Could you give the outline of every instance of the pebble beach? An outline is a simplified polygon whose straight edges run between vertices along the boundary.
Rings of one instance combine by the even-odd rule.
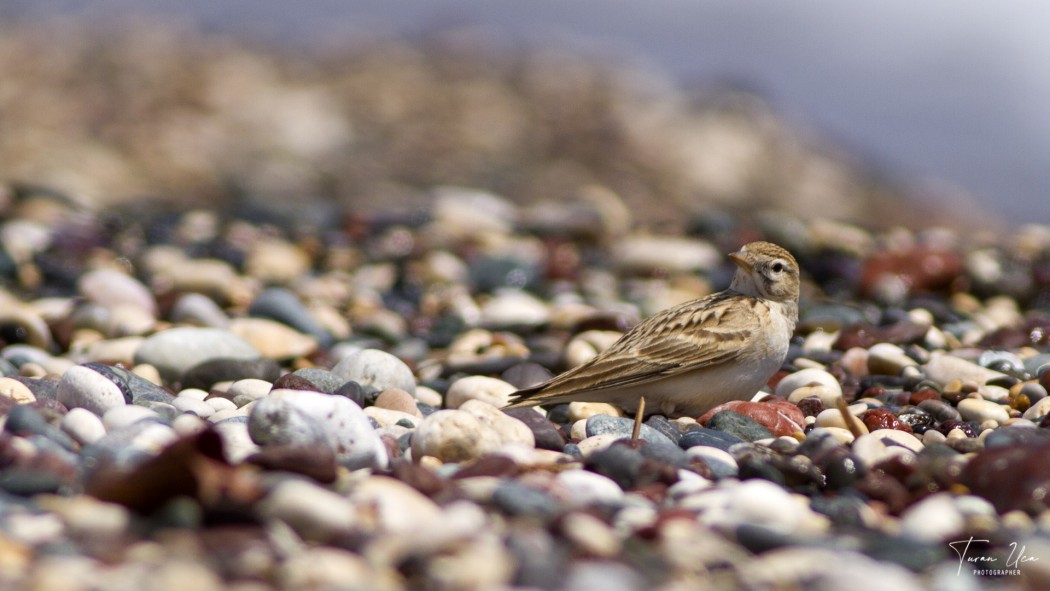
[[[516,197],[537,187],[420,183],[413,206],[323,202],[225,201],[219,206],[152,201],[93,204],[29,179],[0,185],[0,588],[43,590],[478,590],[895,589],[1040,589],[1050,582],[1050,226],[1030,225],[995,231],[940,224],[888,225],[873,215],[859,176],[840,176],[830,189],[857,188],[842,217],[822,216],[792,200],[734,209],[731,191],[696,208],[661,202],[678,219],[652,223],[633,184],[609,171],[609,181],[526,202]],[[642,319],[675,304],[726,288],[734,270],[726,254],[758,238],[787,247],[803,269],[800,321],[782,370],[750,401],[732,402],[698,417],[649,416],[633,442],[632,419],[613,406],[591,402],[501,411],[511,394],[589,359]],[[831,161],[807,151],[799,161]]]

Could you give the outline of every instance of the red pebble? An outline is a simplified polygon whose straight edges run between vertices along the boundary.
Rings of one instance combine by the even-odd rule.
[[[805,425],[805,417],[801,410],[794,404],[782,399],[774,399],[761,402],[733,401],[716,406],[699,418],[698,422],[703,426],[715,414],[723,410],[730,410],[746,416],[761,424],[777,437],[804,431]]]
[[[928,387],[923,387],[911,394],[909,398],[909,404],[917,406],[922,402],[928,400],[939,400],[941,397],[939,392],[932,388]]]
[[[867,411],[861,415],[861,419],[865,426],[871,431],[879,429],[894,429],[912,433],[911,427],[906,424],[901,422],[890,410],[883,408],[875,408]]]

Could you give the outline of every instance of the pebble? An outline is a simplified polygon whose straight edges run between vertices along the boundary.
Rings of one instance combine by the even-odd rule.
[[[369,420],[358,405],[344,397],[315,392],[291,390],[274,390],[254,404],[249,417],[249,432],[254,442],[262,446],[278,444],[311,446],[324,440],[334,452],[338,463],[352,469],[369,467],[382,468],[388,464],[388,458],[384,445],[373,429]]]
[[[608,403],[588,402],[575,401],[568,404],[568,414],[570,421],[575,422],[588,419],[592,416],[599,415],[603,415],[613,417],[621,417],[625,415],[620,408]]]
[[[878,343],[868,349],[867,368],[870,374],[879,375],[899,375],[904,368],[916,366],[917,362],[908,356],[902,348],[890,343]]]
[[[341,360],[332,368],[333,372],[347,381],[353,381],[375,392],[380,392],[389,388],[397,388],[410,393],[414,392],[416,385],[415,379],[409,367],[402,361],[393,355],[377,349],[365,349],[352,353]]]
[[[188,327],[176,327],[152,335],[145,339],[135,354],[135,363],[147,363],[157,368],[164,380],[171,382],[177,381],[192,368],[206,361],[220,358],[225,359],[254,359],[260,357],[259,352],[243,339],[225,329]]]
[[[841,412],[836,408],[831,408],[823,411],[816,416],[816,427],[828,427],[839,428],[854,431],[858,431],[861,433],[868,433],[868,429],[860,419],[850,413],[850,420],[853,425],[853,429],[848,425],[843,417]]]
[[[1037,402],[1023,413],[1023,418],[1035,421],[1045,416],[1050,413],[1050,396]]]
[[[18,404],[28,404],[36,401],[36,397],[30,389],[23,383],[11,378],[5,377],[0,377],[0,395],[8,397]]]
[[[110,409],[124,405],[128,402],[123,391],[113,382],[101,374],[86,366],[76,366],[67,370],[63,375],[58,385],[57,392],[57,400],[69,408],[83,408],[99,416],[103,415]]]
[[[819,369],[803,369],[786,376],[778,382],[774,392],[777,396],[787,399],[798,389],[808,386],[824,386],[824,396],[833,403],[834,399],[841,396],[841,387],[837,379],[826,371]],[[799,399],[806,397],[802,395]]]
[[[935,493],[912,505],[901,516],[900,524],[902,533],[916,539],[932,543],[937,543],[954,540],[959,534],[963,532],[966,525],[965,517],[958,507],[954,498],[949,493]]]
[[[570,469],[558,473],[554,478],[551,484],[551,494],[570,508],[580,508],[592,506],[613,505],[618,504],[624,497],[624,492],[614,481],[606,476],[582,469]]]
[[[84,408],[72,408],[63,417],[61,423],[61,429],[83,446],[89,445],[101,439],[106,433],[106,428],[98,415],[91,411]]]
[[[259,504],[257,510],[261,518],[279,520],[294,529],[296,533],[306,539],[321,542],[333,540],[351,533],[358,527],[362,519],[359,515],[358,509],[352,501],[344,496],[304,480],[288,479],[277,484],[273,489]]]
[[[754,441],[773,437],[772,433],[762,425],[750,418],[736,412],[727,410],[716,413],[707,421],[706,426],[711,429],[729,434],[746,441]]]
[[[445,407],[450,408],[458,408],[470,400],[478,400],[497,408],[501,408],[509,403],[511,394],[518,390],[514,386],[500,379],[483,376],[469,376],[457,380],[451,384],[445,396]]]
[[[285,360],[308,356],[318,348],[318,342],[316,338],[302,333],[286,325],[276,321],[264,318],[234,318],[226,328],[232,333],[245,341],[263,357],[276,360]]]
[[[957,409],[963,420],[968,421],[976,421],[979,423],[990,420],[996,421],[1002,423],[1009,419],[1009,412],[1004,406],[988,400],[984,400],[977,398],[965,398],[958,403]]]
[[[158,421],[161,419],[156,412],[142,406],[128,405],[114,407],[107,411],[102,417],[103,424],[107,431],[111,431],[118,430],[138,422],[147,420]]]
[[[463,410],[449,409],[437,411],[426,417],[413,433],[411,440],[411,450],[414,458],[431,456],[445,462],[461,462],[475,459],[498,450],[501,444],[501,435],[472,414]]]
[[[592,415],[585,420],[586,434],[589,438],[598,435],[613,435],[619,438],[630,438],[632,434],[634,425],[633,419],[598,414]],[[639,433],[639,439],[655,444],[664,444],[678,446],[675,442],[662,433],[643,423]]]
[[[211,416],[218,410],[213,405],[198,399],[180,395],[172,401],[172,405],[181,412],[186,412],[191,413],[201,418],[207,418]],[[225,399],[216,399],[220,401]],[[231,401],[230,405],[233,406]]]
[[[696,446],[701,446],[710,447],[726,451],[732,446],[745,440],[730,433],[708,428],[693,428],[684,433],[679,443],[682,448],[687,450]]]
[[[202,327],[206,327],[223,329],[229,325],[230,319],[212,298],[202,294],[190,292],[182,294],[176,301],[170,314],[171,320],[176,323]]]
[[[949,354],[941,353],[934,353],[929,361],[922,368],[926,376],[931,380],[944,386],[953,380],[972,381],[982,385],[992,380],[1006,377],[1006,374],[985,368],[977,364]]]

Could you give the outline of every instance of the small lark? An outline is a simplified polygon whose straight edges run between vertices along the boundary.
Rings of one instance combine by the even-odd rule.
[[[729,256],[738,266],[729,289],[664,310],[634,327],[606,350],[589,361],[536,386],[517,391],[509,408],[576,401],[608,402],[630,411],[695,417],[726,401],[751,399],[784,362],[797,320],[800,284],[798,263],[788,251],[769,242],[752,242]]]

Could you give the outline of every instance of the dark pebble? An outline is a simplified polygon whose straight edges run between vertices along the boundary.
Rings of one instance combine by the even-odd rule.
[[[864,501],[856,496],[844,495],[834,496],[816,496],[811,499],[810,504],[811,509],[828,517],[838,527],[846,529],[866,528],[866,505]]]
[[[359,406],[364,407],[372,404],[378,396],[379,392],[374,389],[367,389],[355,381],[350,380],[338,387],[333,393],[348,398]]]
[[[272,382],[276,381],[282,374],[281,368],[275,361],[267,359],[236,359],[222,358],[205,361],[188,370],[184,376],[181,384],[183,388],[197,388],[209,391],[214,384],[221,382],[252,378]]]
[[[273,382],[272,389],[284,389],[310,391],[318,391],[319,389],[317,385],[309,379],[293,373],[289,373],[282,376]]]
[[[560,404],[548,408],[547,418],[553,423],[561,425],[569,424],[570,420],[569,409],[569,404]]]
[[[985,437],[984,442],[985,449],[990,449],[1000,447],[1004,447],[1016,444],[1031,444],[1035,445],[1050,441],[1050,432],[1044,429],[1036,429],[1006,426],[994,430]]]
[[[547,493],[511,480],[500,484],[493,493],[492,502],[503,512],[512,516],[520,516],[537,518],[544,521],[551,519],[557,515],[560,510],[557,501]]]
[[[771,432],[759,423],[748,417],[732,411],[726,410],[717,413],[708,420],[706,427],[735,436],[745,441],[753,441],[774,437]]]
[[[312,367],[299,369],[291,374],[305,379],[312,383],[318,391],[329,393],[334,393],[338,388],[344,384],[346,380],[340,377],[331,371],[321,368]]]
[[[734,445],[744,442],[744,440],[730,433],[705,427],[693,427],[683,434],[679,442],[680,447],[686,449],[697,446],[704,446],[711,447],[727,451]]]
[[[955,408],[942,400],[930,400],[922,401],[917,407],[930,414],[936,422],[953,421],[961,421],[961,416]]]
[[[682,433],[677,425],[662,415],[652,415],[645,421],[645,425],[661,433],[677,445],[681,441]]]
[[[961,430],[969,438],[977,437],[977,428],[971,423],[958,420],[948,420],[942,422],[937,426],[937,430],[946,435],[953,430],[957,428]]]
[[[266,289],[259,293],[253,301],[248,310],[248,315],[267,318],[283,323],[301,332],[315,337],[322,348],[328,348],[333,342],[333,336],[317,322],[303,303],[295,294],[285,288],[275,287]]]
[[[159,402],[169,404],[174,400],[174,396],[166,390],[147,380],[121,367],[112,366],[96,362],[84,364],[84,366],[102,375],[117,385],[123,393],[127,403],[142,404],[146,402]]]
[[[661,462],[668,465],[684,469],[689,467],[689,458],[685,451],[677,445],[662,443],[646,443],[638,447],[639,450],[643,457]]]
[[[1001,513],[1013,510],[1022,510],[1034,515],[1050,507],[1050,496],[1045,494],[1050,487],[1050,465],[1045,461],[1050,453],[1050,440],[1038,443],[1014,444],[982,450],[969,461],[963,469],[960,480],[972,493],[985,498]]]
[[[585,468],[608,477],[618,484],[623,490],[628,490],[634,487],[645,459],[639,451],[626,445],[618,445],[614,444],[608,448],[591,453],[585,460]]]
[[[871,536],[865,536],[862,549],[863,553],[879,561],[897,564],[915,572],[923,572],[939,562],[948,558],[950,554],[946,545],[934,544],[904,536],[892,536],[875,534]]]
[[[262,447],[260,451],[248,457],[245,461],[250,464],[269,470],[281,470],[304,475],[322,483],[329,484],[336,481],[337,475],[337,468],[334,451],[327,445],[302,446],[279,444]]]
[[[808,397],[799,401],[797,405],[805,417],[814,417],[816,416],[825,409],[823,402],[817,397]]]
[[[566,442],[561,433],[555,425],[531,408],[513,408],[502,411],[508,415],[523,422],[532,432],[535,438],[537,448],[558,451],[563,450]]]
[[[511,584],[516,588],[543,589],[559,589],[563,587],[567,566],[572,554],[571,550],[565,541],[552,535],[547,529],[539,524],[525,520],[508,523],[509,532],[506,537],[506,545],[517,565]]]
[[[57,401],[57,389],[59,381],[54,379],[42,378],[31,378],[19,376],[12,376],[12,378],[20,382],[28,387],[38,401]]]

